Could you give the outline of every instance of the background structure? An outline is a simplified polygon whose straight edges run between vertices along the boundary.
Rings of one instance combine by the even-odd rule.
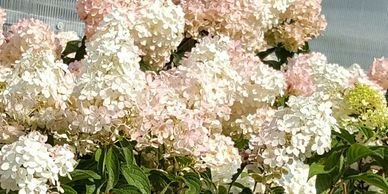
[[[4,29],[5,33],[7,28],[14,23],[23,18],[30,18],[32,17],[43,21],[48,24],[53,28],[55,32],[68,31],[76,31],[80,37],[83,33],[84,24],[80,21],[77,13],[75,8],[76,0],[0,0],[0,6],[6,10],[7,14],[7,20]]]
[[[322,0],[323,13],[326,17],[328,24],[326,31],[322,36],[315,40],[310,42],[311,50],[321,52],[325,54],[331,63],[337,63],[348,67],[354,63],[359,63],[365,70],[372,63],[374,57],[380,57],[384,56],[388,57],[388,0]]]

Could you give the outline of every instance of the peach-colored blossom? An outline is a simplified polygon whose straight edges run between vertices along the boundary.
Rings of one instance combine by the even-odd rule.
[[[104,17],[108,15],[114,8],[124,8],[130,6],[133,1],[131,0],[108,0],[110,1],[104,0],[78,0],[76,5],[77,11],[80,17],[80,19],[84,21],[86,25],[85,28],[85,33],[86,37],[89,37],[94,34]]]
[[[71,62],[68,66],[69,71],[78,78],[83,73],[85,69],[84,64],[84,60],[80,60],[82,61],[77,61]]]
[[[51,50],[55,53],[56,48],[55,43],[55,36],[53,30],[46,24],[39,20],[35,19],[22,19],[17,22],[10,27],[9,31],[6,36],[6,41],[0,48],[0,64],[7,66],[13,66],[15,61],[19,59],[24,52],[29,49],[38,50],[45,49]]]
[[[249,51],[256,50],[262,51],[268,48],[264,39],[264,32],[278,24],[279,15],[284,12],[293,0],[273,1],[275,0],[181,0],[181,4],[185,12],[187,34],[195,38],[200,38],[202,34],[207,33],[214,35],[223,35],[230,36],[232,39],[241,41],[245,50]]]
[[[388,89],[388,59],[386,59],[383,57],[381,58],[375,58],[373,64],[370,66],[369,73],[368,75],[370,79],[376,82],[382,87],[385,89]]]
[[[289,67],[285,73],[286,78],[288,86],[288,92],[293,95],[300,96],[310,96],[314,91],[314,87],[310,74],[311,74],[308,67],[302,64],[295,63],[297,64],[293,65],[289,66]]]
[[[296,51],[304,46],[305,42],[306,42],[320,35],[325,29],[327,24],[325,18],[321,13],[321,0],[295,0],[295,2],[289,7],[285,13],[280,16],[281,17],[280,21],[282,21],[281,25],[275,27],[267,32],[266,32],[265,36],[266,40],[270,45],[275,46],[279,44],[283,44],[285,48],[291,51]]]
[[[4,41],[3,30],[3,26],[6,20],[6,14],[5,10],[0,7],[0,45],[2,45]]]

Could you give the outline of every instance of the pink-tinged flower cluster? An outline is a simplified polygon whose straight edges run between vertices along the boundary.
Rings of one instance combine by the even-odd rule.
[[[139,106],[141,110],[142,123],[139,130],[128,131],[128,135],[134,140],[138,140],[138,146],[141,147],[153,146],[158,147],[163,144],[166,146],[166,149],[170,150],[171,154],[192,154],[195,152],[194,147],[206,139],[209,134],[209,130],[205,126],[206,119],[203,112],[197,109],[191,109],[187,105],[187,100],[168,82],[177,77],[167,72],[162,72],[158,75],[151,73],[147,73],[147,83],[143,97]]]
[[[81,20],[85,22],[85,34],[87,37],[91,37],[96,31],[98,26],[100,25],[103,20],[103,18],[109,14],[113,9],[118,8],[122,8],[130,6],[132,2],[131,0],[112,0],[108,1],[104,0],[78,0],[76,6],[78,14]]]
[[[209,33],[212,35],[225,35],[242,42],[244,49],[249,51],[256,50],[265,50],[267,46],[264,40],[264,32],[277,25],[280,18],[280,14],[284,12],[293,1],[293,0],[278,1],[276,0],[209,0],[183,0],[181,3],[186,15],[186,29],[188,34],[196,38],[200,37],[202,33]]]
[[[386,59],[383,57],[384,58],[376,59],[375,59],[373,63],[370,67],[368,75],[370,79],[374,81],[380,85],[380,86],[386,90],[387,88],[388,90],[388,59]]]
[[[82,74],[83,73],[85,72],[85,68],[86,68],[84,64],[86,62],[83,60],[79,61],[77,61],[71,62],[68,66],[69,71],[77,78],[79,78]]]
[[[142,1],[127,1],[121,0],[107,1],[81,0],[83,1],[78,1],[77,6],[80,17],[86,24],[86,36],[89,38],[94,34],[104,17],[118,8],[126,10],[128,17],[128,27],[135,41],[135,44],[142,50],[143,60],[154,69],[161,69],[170,59],[171,52],[177,48],[183,38],[184,28],[185,23],[183,10],[180,5],[176,5],[170,0]]]
[[[6,14],[5,10],[0,7],[0,45],[2,45],[4,41],[3,30],[3,26],[6,20]]]
[[[310,73],[308,68],[303,66],[303,64],[297,64],[290,66],[289,70],[288,68],[285,74],[288,86],[288,90],[289,94],[295,95],[298,96],[307,96],[311,95],[314,91],[314,86],[311,78]]]
[[[287,49],[291,51],[296,51],[304,46],[306,42],[320,35],[325,29],[327,24],[325,18],[321,13],[321,0],[295,0],[295,2],[289,7],[285,13],[281,14],[280,18],[281,24],[268,31],[265,35],[266,39],[270,45],[275,46],[281,43]]]
[[[17,22],[10,27],[9,31],[6,36],[6,41],[0,48],[0,63],[4,66],[14,66],[14,62],[19,59],[23,53],[30,49],[36,50],[47,49],[55,53],[56,49],[55,42],[55,36],[53,30],[46,24],[38,20],[34,19],[22,19]]]

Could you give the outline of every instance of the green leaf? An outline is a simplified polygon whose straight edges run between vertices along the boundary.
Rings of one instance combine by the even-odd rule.
[[[113,147],[110,147],[107,152],[106,156],[104,160],[105,160],[106,169],[108,174],[108,179],[106,189],[106,193],[113,188],[117,183],[119,179],[120,171],[119,172],[120,168],[119,162],[117,156],[113,150]]]
[[[309,170],[309,174],[308,179],[309,179],[314,176],[320,174],[328,174],[334,169],[329,170],[325,170],[325,166],[321,164],[314,163],[310,165]]]
[[[329,174],[318,174],[316,180],[316,193],[322,193],[328,190],[333,184],[333,180],[331,175]]]
[[[91,170],[87,170],[75,169],[74,171],[70,173],[70,176],[73,178],[71,179],[64,178],[66,179],[62,180],[61,179],[61,183],[66,184],[68,183],[77,181],[87,179],[101,179],[101,176],[93,171]]]
[[[196,194],[200,193],[201,189],[201,184],[199,176],[196,173],[192,172],[188,172],[182,177],[181,177],[185,183],[188,187],[188,190],[184,193],[189,194]]]
[[[284,188],[280,186],[276,187],[274,187],[269,189],[269,192],[272,194],[284,194],[285,192]]]
[[[94,156],[95,160],[97,163],[97,169],[101,174],[105,174],[105,164],[106,150],[104,149],[98,148],[100,149],[97,149]]]
[[[247,149],[249,146],[249,140],[242,137],[238,139],[235,143],[235,147],[239,149]]]
[[[122,167],[121,165],[121,170],[124,177],[129,185],[132,185],[139,189],[139,191],[143,194],[147,194],[151,193],[150,183],[147,176],[146,175],[138,166],[134,165],[123,165]]]
[[[115,189],[117,188],[113,189],[112,188],[112,192],[110,193],[115,194],[141,194],[141,193],[136,187],[132,186],[128,186],[124,188]]]
[[[228,190],[223,186],[221,184],[218,188],[218,194],[228,194]]]
[[[269,61],[264,61],[262,62],[277,70],[280,70],[283,63],[281,62],[280,62],[273,60],[267,60]]]
[[[366,182],[367,183],[371,185],[373,185],[382,189],[384,190],[382,191],[388,191],[388,184],[386,180],[381,176],[376,174],[370,173],[363,173],[361,174],[350,176],[347,178],[352,179],[353,179]]]
[[[340,131],[340,133],[336,132],[333,132],[334,135],[339,137],[344,140],[349,144],[353,144],[356,143],[354,136],[350,134],[347,130],[341,128]]]
[[[126,164],[128,165],[132,165],[136,164],[134,162],[133,149],[130,145],[126,147],[122,147],[122,151],[125,158]]]
[[[86,185],[86,194],[93,194],[94,193],[96,189],[96,185],[94,184],[90,185]]]
[[[61,186],[63,189],[65,194],[77,194],[77,191],[75,190],[71,187],[67,185],[61,185]]]
[[[62,51],[62,56],[65,56],[71,53],[77,52],[82,43],[80,40],[75,40],[67,42],[66,46],[63,52]]]
[[[351,145],[347,152],[347,164],[349,164],[349,165],[359,160],[364,157],[368,156],[372,156],[376,154],[372,151],[372,150],[365,146],[361,144],[354,144],[352,145]]]
[[[239,193],[242,194],[253,194],[252,190],[248,188],[243,188],[241,192]]]
[[[359,129],[364,135],[366,138],[368,140],[374,136],[374,131],[370,128],[365,126],[361,126]]]
[[[158,169],[154,169],[149,172],[150,173],[149,177],[148,177],[151,183],[153,188],[157,190],[162,190],[166,189],[166,187],[172,183],[172,179],[174,179],[174,177],[172,177],[166,172],[162,170]]]
[[[257,53],[257,56],[261,59],[263,60],[264,59],[268,56],[275,51],[276,48],[271,48],[267,50],[262,52]]]

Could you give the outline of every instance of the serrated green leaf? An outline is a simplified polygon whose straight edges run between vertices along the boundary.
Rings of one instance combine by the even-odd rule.
[[[334,169],[329,170],[325,170],[325,166],[322,164],[320,164],[314,163],[310,165],[309,170],[309,174],[308,179],[309,179],[314,176],[320,174],[328,174]]]
[[[347,178],[352,179],[353,179],[366,182],[367,183],[371,185],[373,185],[380,188],[384,191],[388,192],[388,184],[386,180],[381,176],[376,174],[370,173],[363,173],[361,174],[350,176]]]
[[[228,194],[228,190],[223,186],[221,184],[218,188],[218,194]]]
[[[86,193],[84,194],[93,194],[94,193],[96,189],[96,185],[92,184],[93,185],[88,185],[84,186],[86,187]]]
[[[185,183],[188,187],[188,190],[184,193],[189,194],[196,194],[200,193],[201,189],[201,184],[199,176],[195,173],[193,172],[189,172],[185,174],[183,175],[185,176],[181,177]]]
[[[65,194],[78,194],[76,190],[75,190],[71,187],[67,185],[61,185],[62,189],[63,187],[64,193]]]
[[[149,177],[148,177],[151,183],[153,188],[157,190],[163,190],[169,185],[173,182],[174,177],[172,177],[166,172],[162,170],[158,169],[154,169],[149,172],[150,173]]]
[[[347,152],[347,156],[346,154],[347,160],[347,164],[349,164],[349,165],[359,160],[364,157],[368,156],[372,156],[376,154],[372,151],[372,150],[365,146],[361,144],[355,144],[351,145]]]
[[[71,53],[77,52],[82,43],[80,40],[75,40],[67,42],[66,46],[63,52],[62,51],[62,56],[65,56]]]
[[[122,165],[121,168],[122,173],[128,184],[134,186],[139,189],[139,191],[143,194],[147,194],[151,193],[150,183],[148,178],[144,172],[138,166],[134,165],[128,166],[130,165]]]
[[[332,186],[334,181],[333,180],[331,175],[329,174],[321,174],[317,175],[315,187],[316,187],[316,193],[322,193],[326,191]]]
[[[253,194],[252,190],[248,188],[243,188],[241,192],[238,194]]]
[[[106,193],[113,188],[117,183],[119,179],[120,171],[120,167],[118,158],[113,149],[113,147],[110,147],[107,152],[105,159],[106,170],[108,174],[108,177],[106,189]]]
[[[375,135],[373,130],[370,128],[365,126],[361,126],[359,129],[364,135],[365,136],[367,140],[371,138]]]
[[[141,194],[141,193],[136,187],[132,186],[128,186],[124,188],[118,188],[112,189],[111,193],[114,194]]]
[[[97,149],[94,155],[95,160],[97,163],[97,169],[101,174],[105,174],[105,164],[106,150],[104,149],[98,148],[100,149]]]
[[[66,184],[72,182],[78,181],[80,180],[89,179],[89,178],[98,180],[101,179],[101,176],[93,171],[91,170],[87,170],[75,169],[74,171],[70,173],[71,179],[64,178],[66,179],[61,180],[61,183]]]
[[[352,135],[346,130],[341,128],[339,133],[337,132],[333,132],[334,135],[341,138],[341,139],[345,140],[348,144],[352,144],[356,143],[354,135]]]
[[[122,147],[122,151],[125,158],[125,161],[127,165],[132,165],[136,164],[134,162],[133,150],[132,147]]]
[[[276,187],[274,187],[270,188],[269,192],[272,194],[284,194],[285,192],[284,188],[280,186]]]

